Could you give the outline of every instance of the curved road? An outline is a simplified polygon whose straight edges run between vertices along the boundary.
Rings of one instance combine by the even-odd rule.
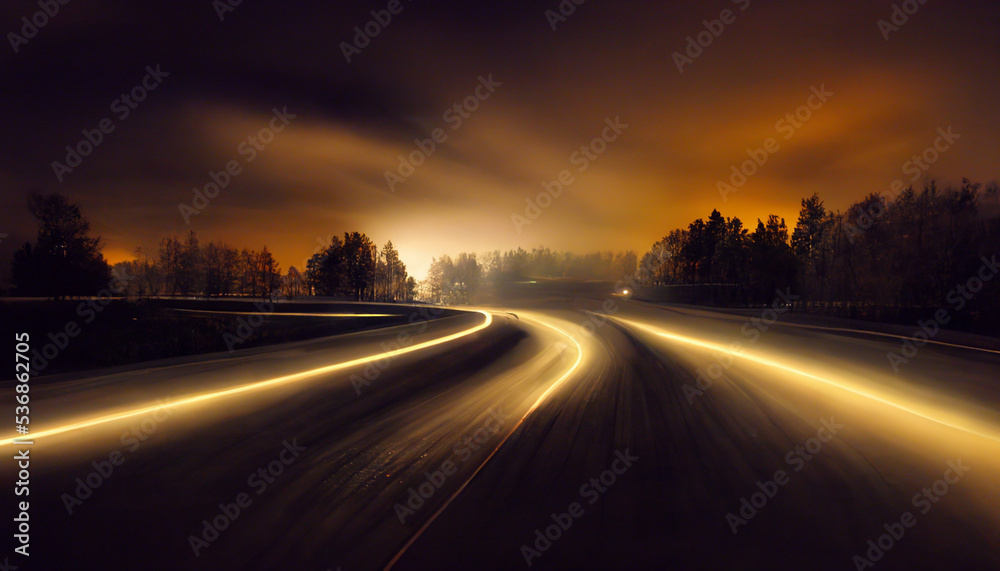
[[[32,386],[31,558],[15,554],[6,532],[4,554],[21,569],[86,568],[139,569],[636,569],[841,569],[998,568],[1000,501],[995,473],[1000,459],[1000,422],[996,392],[1000,352],[958,344],[929,343],[896,373],[885,356],[903,342],[892,336],[808,325],[782,310],[743,315],[646,304],[585,287],[413,324],[223,355],[139,365],[99,376],[58,377]],[[14,487],[14,462],[9,459],[0,465],[4,488]],[[3,449],[15,453],[12,434],[0,433]],[[5,501],[4,517],[10,522],[15,507]],[[3,402],[13,401],[7,382]]]

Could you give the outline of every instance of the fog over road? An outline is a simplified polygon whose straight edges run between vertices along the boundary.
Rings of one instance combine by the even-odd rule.
[[[902,338],[812,326],[780,306],[735,314],[678,306],[661,307],[579,284],[544,288],[509,302],[424,320],[427,308],[401,306],[406,325],[226,354],[142,364],[98,374],[38,378],[32,384],[33,435],[31,485],[32,556],[19,568],[204,569],[498,569],[801,569],[997,568],[1000,564],[1000,499],[996,477],[1000,456],[999,354],[994,347],[930,343],[894,373],[886,354],[900,349]],[[0,463],[2,485],[14,487],[14,462]],[[363,306],[331,305],[328,313],[368,311]],[[12,434],[3,432],[3,450],[13,452]],[[11,383],[3,383],[3,402],[12,402]],[[287,313],[319,310],[288,305]],[[17,514],[5,503],[5,520]]]

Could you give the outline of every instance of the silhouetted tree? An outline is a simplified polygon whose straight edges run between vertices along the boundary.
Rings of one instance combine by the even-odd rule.
[[[346,285],[357,302],[369,298],[373,281],[376,257],[376,246],[364,233],[352,232],[345,234],[343,248],[344,276]]]
[[[749,261],[751,290],[755,300],[761,303],[767,303],[774,298],[776,289],[792,287],[797,269],[797,261],[790,247],[787,227],[783,218],[771,214],[766,224],[758,219],[758,226],[749,237]]]
[[[821,199],[815,192],[810,198],[802,200],[799,218],[791,238],[791,246],[800,263],[802,294],[821,301],[825,300],[825,282],[827,269],[828,251],[826,244],[826,234],[833,222],[832,218],[828,215]]]
[[[406,268],[390,240],[378,253],[375,271],[374,284],[376,301],[393,302],[406,298]]]
[[[164,279],[164,293],[171,295],[177,295],[182,266],[183,246],[176,237],[162,238],[159,247],[159,263]]]
[[[738,218],[725,219],[721,235],[716,243],[712,266],[713,272],[712,279],[713,283],[732,284],[741,284],[746,281],[749,270],[749,261],[748,230],[743,227],[742,221]]]
[[[281,285],[281,275],[280,266],[265,245],[261,252],[257,253],[256,267],[259,274],[258,278],[261,288],[261,296],[273,297]]]
[[[406,279],[405,301],[410,302],[414,301],[417,295],[418,289],[418,285],[417,280],[411,276]]]
[[[55,193],[47,196],[32,192],[28,200],[28,209],[38,222],[38,237],[34,246],[28,243],[15,253],[12,264],[12,276],[18,294],[61,297],[79,295],[92,295],[109,286],[111,279],[110,267],[101,253],[102,245],[100,237],[89,237],[90,224],[82,215],[78,205],[70,203],[65,196]]]
[[[204,293],[209,296],[220,295],[229,295],[233,293],[237,284],[237,279],[240,255],[238,250],[220,242],[210,242],[202,251],[202,264]]]
[[[177,246],[177,261],[175,277],[176,290],[182,295],[188,295],[203,291],[202,258],[198,239],[194,231],[190,231],[186,242]]]
[[[306,281],[308,286],[315,295],[332,296],[341,295],[346,285],[344,274],[343,243],[338,236],[334,236],[330,244],[315,254],[307,261],[306,274]]]
[[[305,292],[305,280],[295,266],[291,266],[286,275],[282,277],[282,281],[281,292],[284,296],[292,298],[300,296]]]

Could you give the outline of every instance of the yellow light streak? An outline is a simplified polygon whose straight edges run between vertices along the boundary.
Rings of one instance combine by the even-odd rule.
[[[952,414],[953,419],[944,419],[948,414],[933,407],[920,403],[902,404],[868,391],[781,363],[772,359],[752,354],[746,350],[735,352],[728,346],[675,333],[634,321],[617,318],[609,318],[645,331],[672,341],[713,351],[721,352],[765,366],[794,374],[850,393],[916,416],[934,423],[1000,443],[1000,435],[994,426],[974,428],[966,418]]]
[[[480,472],[506,442],[518,429],[524,422],[545,400],[548,396],[577,370],[583,360],[583,348],[575,338],[561,329],[537,318],[528,317],[527,319],[549,328],[568,338],[577,346],[577,357],[573,365],[546,390],[534,403],[477,468],[467,480],[454,492],[439,507],[409,539],[384,568],[385,571],[390,570],[427,529]]]
[[[267,389],[372,362],[394,357],[446,343],[480,331],[490,326],[493,318],[489,312],[481,310],[474,310],[485,317],[485,322],[459,332],[411,346],[296,373],[216,391],[186,397],[176,401],[148,406],[74,422],[28,434],[11,436],[0,440],[0,445],[12,444],[17,440],[35,440],[146,414],[164,409],[177,408],[244,393]]]

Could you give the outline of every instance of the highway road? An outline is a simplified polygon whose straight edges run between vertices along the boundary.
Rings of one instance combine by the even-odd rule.
[[[31,558],[14,555],[9,522],[0,556],[21,569],[571,569],[1000,569],[1000,498],[996,477],[1000,456],[999,351],[990,343],[928,343],[895,372],[886,353],[900,350],[902,338],[841,328],[808,326],[780,305],[741,314],[646,303],[591,286],[575,285],[519,296],[492,307],[467,308],[427,321],[425,307],[400,307],[409,324],[265,348],[130,366],[112,371],[52,377],[32,387]],[[16,475],[14,434],[0,430],[2,487],[12,491]],[[18,510],[4,496],[4,520],[10,522]],[[11,383],[3,383],[2,402],[13,403]]]

